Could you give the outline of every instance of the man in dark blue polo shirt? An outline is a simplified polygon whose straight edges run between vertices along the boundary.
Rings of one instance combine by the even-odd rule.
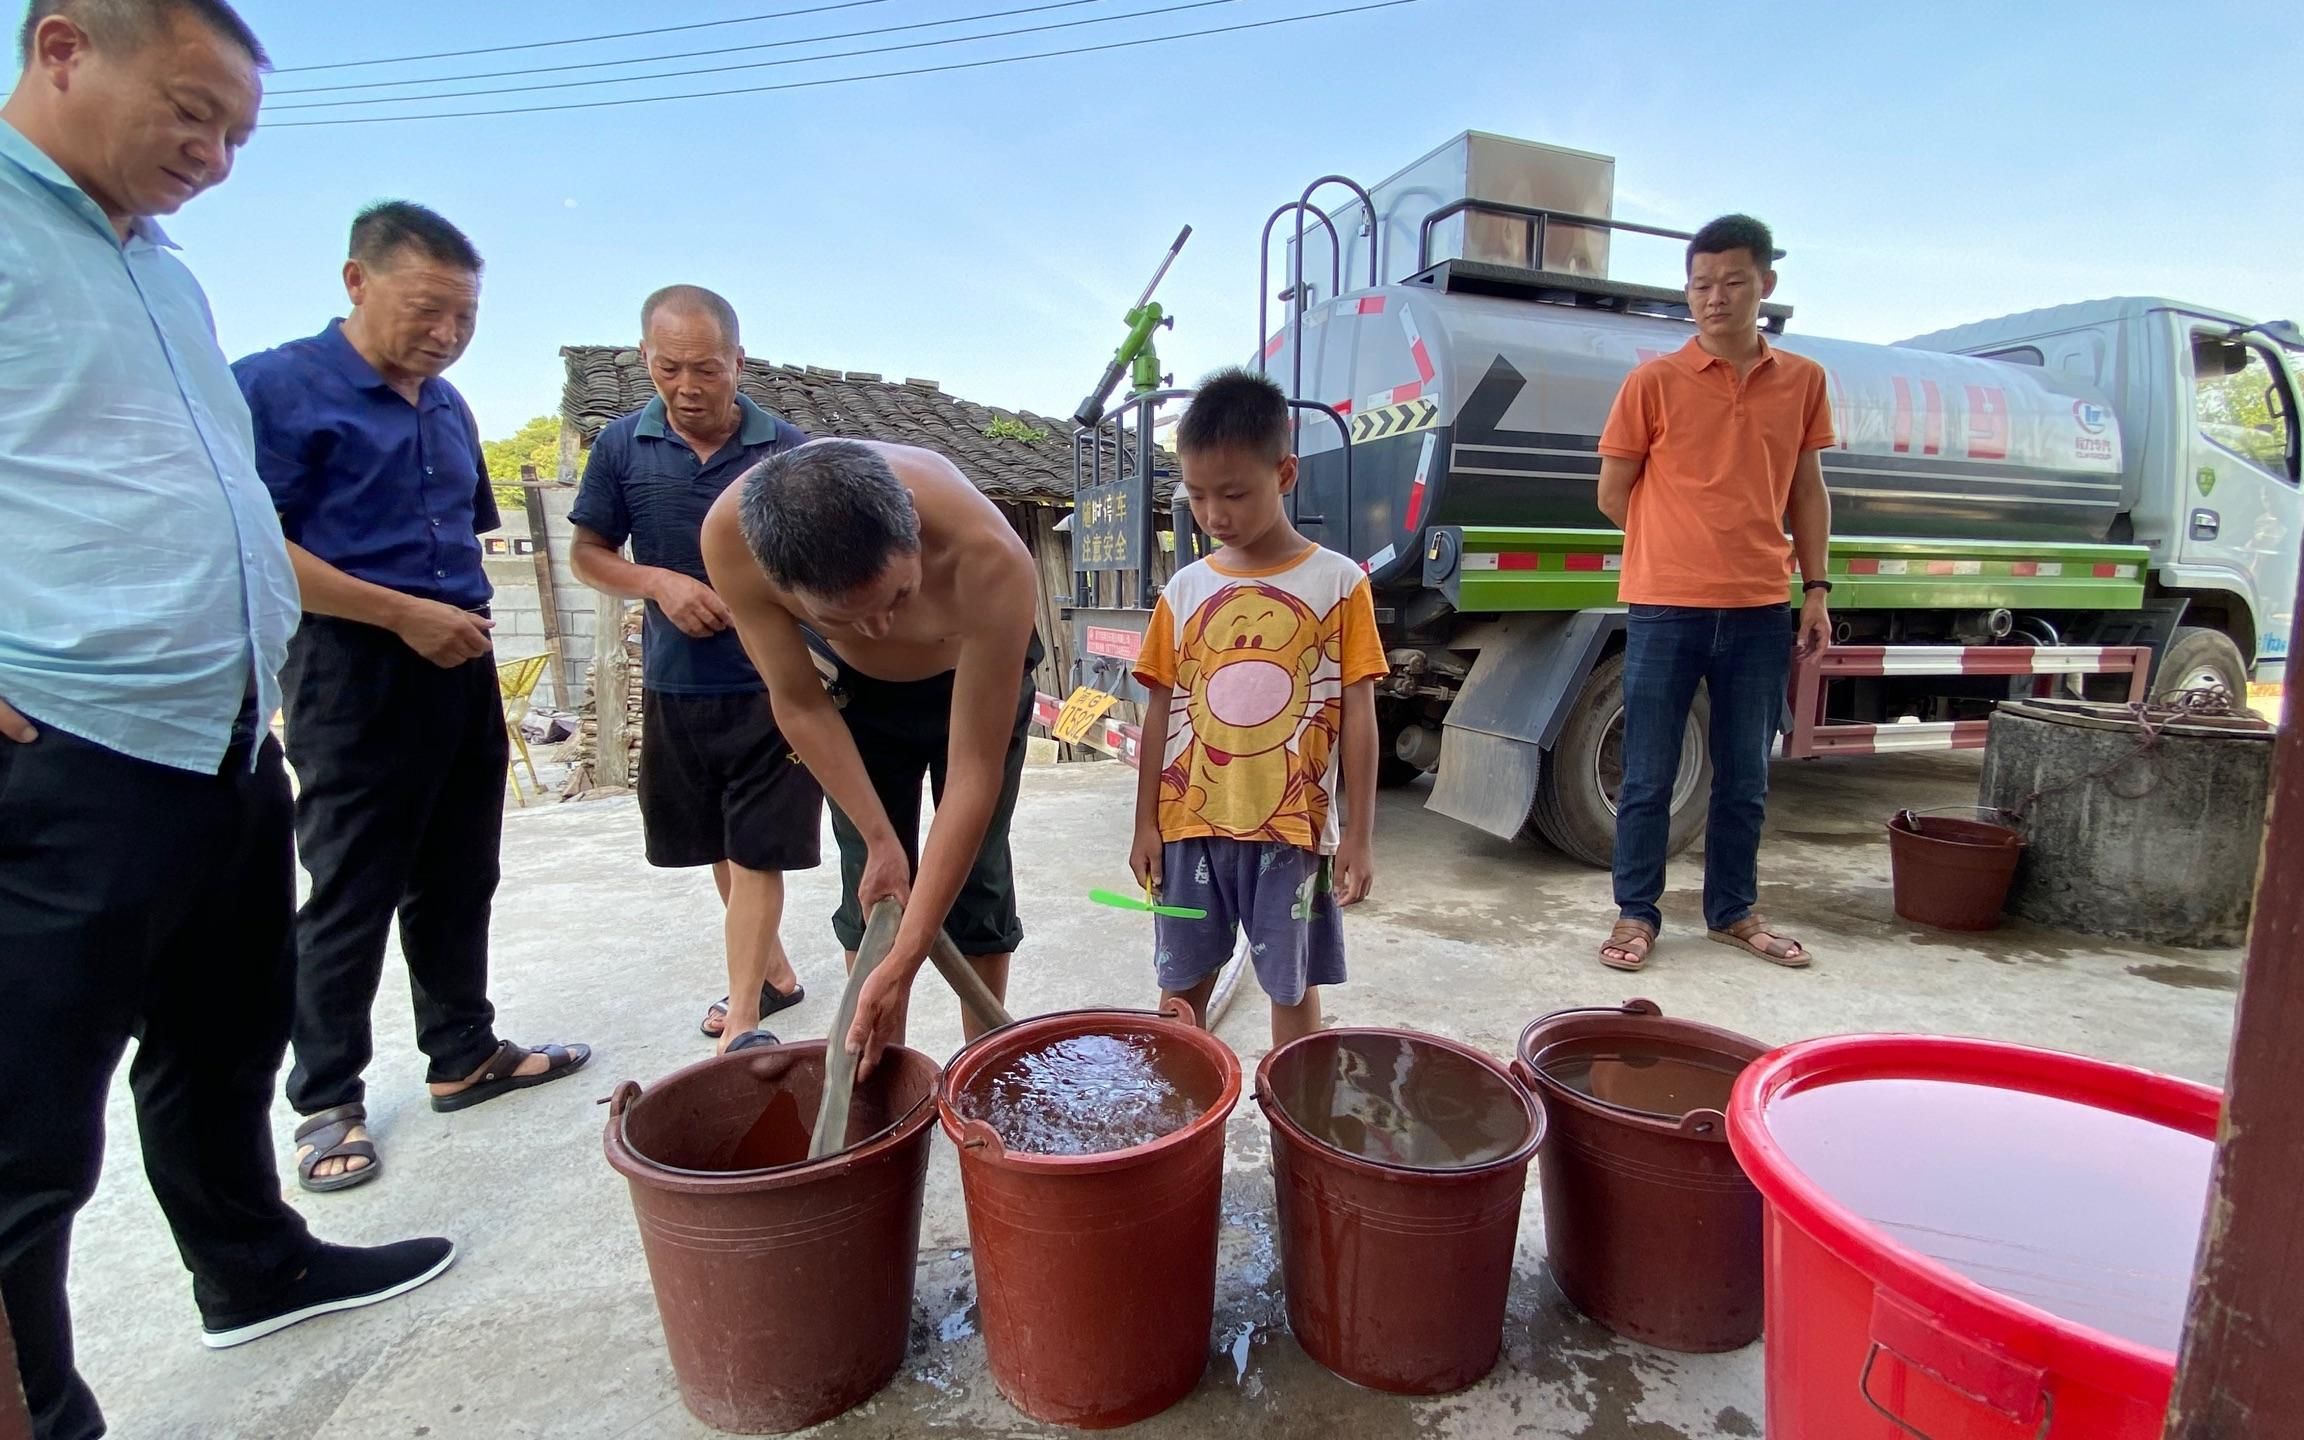
[[[297,917],[298,989],[288,1099],[306,1119],[297,1132],[299,1176],[309,1190],[342,1189],[375,1177],[378,1155],[366,1135],[362,1073],[372,1054],[371,1016],[388,934],[396,915],[435,1110],[454,1110],[572,1073],[590,1057],[584,1045],[523,1047],[498,1037],[487,992],[488,924],[496,884],[507,745],[486,610],[491,594],[476,536],[499,523],[470,409],[441,375],[470,344],[482,262],[464,235],[436,213],[406,202],[384,202],[355,219],[344,276],[352,313],[317,335],[242,359],[233,368],[253,415],[258,467],[278,509],[306,612],[283,673],[286,755],[297,773],[296,846],[313,885]]]
[[[808,437],[738,392],[743,356],[736,313],[724,298],[701,287],[678,285],[652,293],[642,308],[642,352],[659,398],[606,426],[593,446],[571,519],[576,531],[570,566],[578,579],[615,596],[646,599],[642,745],[638,789],[648,861],[660,867],[711,866],[724,904],[729,996],[709,1007],[702,1029],[726,1044],[804,997],[780,938],[785,871],[819,864],[822,792],[782,739],[760,677],[746,655],[725,606],[708,584],[699,544],[703,519],[722,491],[760,460],[803,444]]]

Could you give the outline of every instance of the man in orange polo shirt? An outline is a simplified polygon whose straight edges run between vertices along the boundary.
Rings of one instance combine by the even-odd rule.
[[[1834,442],[1825,374],[1814,362],[1772,348],[1758,330],[1759,306],[1775,287],[1772,234],[1750,216],[1728,215],[1703,226],[1687,248],[1687,297],[1698,335],[1681,349],[1642,365],[1626,378],[1600,440],[1599,506],[1626,534],[1619,596],[1628,605],[1623,760],[1613,872],[1620,917],[1599,953],[1603,963],[1620,970],[1641,969],[1658,933],[1673,789],[1686,722],[1699,683],[1708,688],[1713,781],[1705,851],[1704,915],[1709,937],[1789,968],[1809,965],[1809,952],[1754,911],[1769,762],[1795,641],[1804,655],[1829,643],[1826,561],[1831,509],[1817,453]],[[1794,558],[1805,583],[1796,628],[1788,604]]]

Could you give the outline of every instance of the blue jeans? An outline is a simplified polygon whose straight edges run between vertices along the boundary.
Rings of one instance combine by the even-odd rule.
[[[1622,916],[1660,927],[1672,798],[1688,715],[1700,681],[1708,688],[1713,776],[1706,840],[1703,910],[1708,929],[1726,929],[1751,914],[1757,897],[1757,857],[1765,811],[1769,759],[1788,679],[1795,630],[1787,605],[1729,609],[1635,605],[1630,608],[1624,673],[1624,747],[1613,868],[1615,898]]]

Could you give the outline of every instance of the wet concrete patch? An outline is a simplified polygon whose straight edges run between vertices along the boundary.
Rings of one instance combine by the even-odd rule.
[[[2240,975],[2229,971],[2178,963],[2128,965],[2127,974],[2176,988],[2222,991],[2238,991],[2240,984]]]
[[[1508,1363],[1560,1399],[1580,1417],[1580,1428],[1560,1432],[1574,1440],[1690,1440],[1697,1433],[1654,1417],[1648,1402],[1652,1383],[1669,1380],[1679,1367],[1673,1356],[1622,1340],[1578,1311],[1562,1294],[1547,1268],[1534,1277],[1517,1276],[1512,1320],[1508,1325]],[[1526,1350],[1509,1342],[1515,1337],[1527,1337]]]
[[[1729,1406],[1721,1409],[1714,1418],[1714,1427],[1720,1434],[1738,1437],[1759,1437],[1762,1433],[1759,1424],[1742,1410]]]
[[[1844,921],[1859,927],[1902,926],[1894,914],[1892,887],[1885,884],[1857,883],[1836,876],[1821,879],[1762,883],[1758,888],[1759,909],[1764,913],[1779,919],[1794,916]]]
[[[1525,943],[1530,937],[1528,913],[1533,906],[1548,922],[1605,926],[1606,918],[1614,914],[1614,905],[1587,897],[1551,897],[1537,887],[1523,885],[1496,904],[1428,904],[1405,900],[1381,903],[1371,900],[1351,912],[1353,920],[1364,916],[1409,928],[1435,938],[1488,946]]]
[[[1863,830],[1804,830],[1784,828],[1768,830],[1766,837],[1768,841],[1789,841],[1838,848],[1861,848],[1873,846],[1886,847],[1884,831],[1878,828]]]

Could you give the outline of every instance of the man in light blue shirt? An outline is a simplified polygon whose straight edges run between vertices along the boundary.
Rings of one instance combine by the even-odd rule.
[[[204,295],[154,220],[225,178],[255,122],[263,50],[223,0],[34,0],[21,35],[24,71],[0,114],[0,528],[12,550],[0,573],[0,1137],[0,1287],[37,1440],[89,1440],[105,1431],[94,1399],[74,1369],[65,1277],[71,1221],[97,1184],[106,1090],[132,1033],[141,1041],[131,1076],[147,1173],[189,1270],[210,1346],[240,1344],[316,1314],[390,1298],[444,1271],[455,1252],[444,1239],[356,1250],[317,1242],[280,1197],[267,1115],[288,1033],[293,990],[291,801],[280,752],[267,727],[300,601],[278,522],[255,468],[249,414],[215,341]]]

